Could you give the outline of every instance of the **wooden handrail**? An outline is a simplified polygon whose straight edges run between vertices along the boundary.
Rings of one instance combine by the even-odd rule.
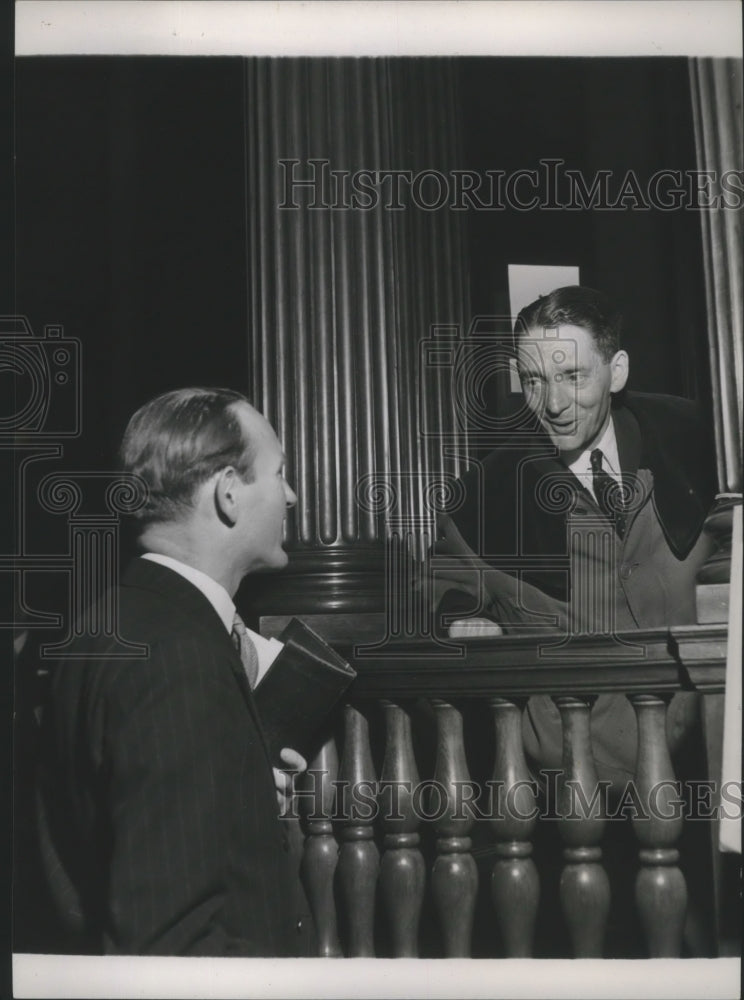
[[[394,640],[375,649],[360,643],[334,643],[338,649],[359,674],[348,694],[352,699],[402,698],[422,696],[444,697],[525,696],[536,694],[635,692],[669,693],[688,689],[714,694],[724,690],[727,631],[724,625],[704,625],[625,632],[613,637],[591,635],[577,636],[559,647],[559,635],[502,636],[494,639],[450,640],[447,645],[426,639]]]

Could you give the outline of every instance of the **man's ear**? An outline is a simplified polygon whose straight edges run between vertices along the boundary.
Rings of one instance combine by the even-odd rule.
[[[610,388],[612,393],[620,392],[625,386],[629,375],[629,358],[626,351],[620,349],[613,357],[610,363],[611,369],[611,384]]]
[[[231,527],[236,523],[238,515],[237,489],[241,481],[239,475],[231,465],[219,471],[214,481],[214,501],[218,515],[223,522]]]

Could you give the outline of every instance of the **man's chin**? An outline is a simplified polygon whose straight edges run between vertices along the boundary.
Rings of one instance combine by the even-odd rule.
[[[283,569],[288,565],[289,559],[289,555],[281,548],[270,555],[265,555],[255,562],[248,571],[248,574],[254,573],[269,572]]]
[[[283,569],[289,564],[289,556],[282,548],[278,548],[276,552],[274,553],[270,562],[268,563],[267,568],[272,569]]]
[[[577,452],[580,453],[582,449],[581,439],[575,430],[570,434],[565,434],[559,433],[552,429],[546,430],[551,441],[561,454]]]

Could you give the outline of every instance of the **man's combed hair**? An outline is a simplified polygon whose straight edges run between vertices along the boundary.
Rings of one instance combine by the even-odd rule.
[[[159,522],[177,519],[190,509],[196,489],[222,468],[233,466],[244,479],[249,480],[252,473],[253,455],[235,411],[235,403],[248,402],[243,395],[233,390],[218,388],[186,388],[165,393],[142,406],[131,418],[125,432],[120,451],[121,464],[124,471],[140,476],[148,486],[148,502],[133,515],[142,523]]]
[[[605,362],[609,362],[619,349],[622,329],[622,314],[604,293],[584,286],[565,286],[554,290],[522,309],[517,317],[514,330],[515,350],[520,336],[530,336],[533,332],[569,325],[583,328],[592,335],[598,352]]]

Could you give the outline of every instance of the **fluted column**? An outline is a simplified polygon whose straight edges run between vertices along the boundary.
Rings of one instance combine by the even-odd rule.
[[[636,779],[637,795],[643,810],[633,816],[633,828],[641,847],[639,854],[641,866],[636,879],[636,902],[650,957],[679,957],[687,903],[687,889],[684,877],[678,866],[679,852],[674,846],[682,831],[683,818],[679,806],[679,790],[676,785],[666,737],[666,702],[660,697],[649,694],[629,695],[638,719],[638,750]]]
[[[742,213],[727,205],[725,196],[722,203],[698,211],[701,227],[707,310],[707,326],[719,489],[723,493],[741,496],[744,382],[742,378],[743,356],[742,345],[744,325],[743,313],[744,283],[742,279]],[[718,178],[740,172],[744,166],[742,158],[742,122],[741,118],[742,68],[741,59],[690,59],[690,85],[698,169]]]
[[[599,845],[604,832],[606,809],[592,753],[590,729],[590,701],[570,696],[556,696],[554,700],[560,712],[563,726],[563,771],[559,781],[558,800],[560,833],[565,846],[563,853],[565,862],[560,881],[560,895],[563,912],[569,928],[575,957],[602,957],[603,946],[610,901],[610,886],[606,872],[601,863],[602,851]]]
[[[425,877],[424,861],[419,847],[420,837],[417,831],[420,820],[413,806],[415,791],[420,781],[413,751],[410,716],[400,705],[384,700],[382,706],[386,723],[386,748],[379,789],[380,819],[382,828],[385,832],[385,846],[380,873],[380,885],[389,924],[394,957],[418,957],[418,930],[423,900]]]
[[[436,323],[467,325],[466,246],[461,215],[444,207],[436,212],[420,207],[413,196],[416,171],[439,171],[444,178],[457,163],[459,143],[455,69],[443,60],[333,59],[246,59],[248,349],[252,382],[246,392],[276,428],[287,454],[287,475],[300,499],[285,528],[290,564],[279,580],[269,577],[244,594],[261,613],[385,610],[385,522],[378,513],[357,503],[356,486],[366,475],[411,474],[402,500],[406,514],[419,516],[429,477],[436,479],[444,470],[459,475],[459,443],[448,456],[441,443],[456,423],[450,374],[422,369],[418,345]],[[359,177],[373,192],[360,198]],[[422,413],[429,433],[417,433]],[[411,391],[426,382],[426,392]]]
[[[533,860],[531,838],[536,821],[536,789],[531,781],[524,754],[522,739],[522,710],[514,702],[501,698],[492,698],[490,703],[493,715],[496,747],[493,776],[492,828],[497,841],[497,858],[491,875],[491,892],[506,957],[528,957],[532,954],[533,936],[539,898],[539,876]]]
[[[470,957],[474,911],[477,889],[477,871],[475,862],[470,852],[472,841],[468,834],[474,820],[462,808],[464,786],[470,779],[464,749],[462,713],[451,704],[437,700],[433,702],[437,721],[437,749],[434,779],[434,797],[441,797],[438,810],[439,818],[434,820],[438,855],[432,870],[432,889],[443,937],[445,957]],[[430,810],[434,814],[433,803]]]
[[[341,847],[338,860],[337,875],[343,904],[344,924],[348,934],[347,957],[374,957],[374,927],[375,899],[379,865],[379,852],[374,840],[373,824],[376,810],[377,781],[370,749],[368,723],[362,712],[348,704],[344,713],[345,730],[343,754],[339,772],[339,791],[342,797],[341,810],[342,818]]]
[[[319,956],[327,958],[339,957],[342,953],[339,941],[334,893],[334,877],[337,865],[339,848],[333,833],[332,815],[334,810],[335,792],[334,783],[338,774],[338,755],[335,740],[331,737],[320,750],[303,777],[301,793],[298,797],[305,822],[306,836],[300,870],[301,876],[312,912],[317,934]]]

